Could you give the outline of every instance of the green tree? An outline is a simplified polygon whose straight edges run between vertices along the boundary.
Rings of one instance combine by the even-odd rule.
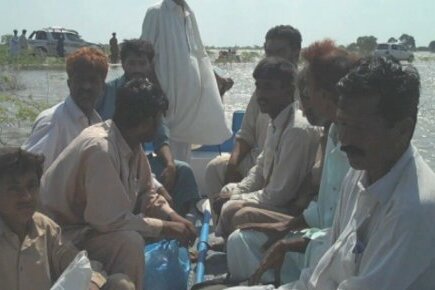
[[[435,53],[435,40],[433,41],[431,41],[428,47],[431,52]]]
[[[408,47],[408,49],[413,50],[413,52],[416,48],[415,40],[413,36],[406,34],[402,34],[399,38],[400,41]]]
[[[368,55],[372,53],[375,49],[377,45],[377,38],[373,36],[360,36],[362,37],[358,37],[356,43],[358,47],[361,54],[364,55]]]
[[[354,42],[350,44],[346,47],[347,50],[353,52],[357,52],[358,50],[358,45]]]
[[[392,37],[391,36],[388,40],[388,43],[397,43],[398,41],[396,38]]]

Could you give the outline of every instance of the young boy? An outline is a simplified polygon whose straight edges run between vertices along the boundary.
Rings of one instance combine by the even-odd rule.
[[[40,155],[36,155],[15,147],[0,148],[0,279],[2,289],[19,289],[28,290],[33,289],[48,290],[79,252],[72,244],[62,242],[60,227],[46,216],[36,211],[40,181],[43,169],[44,158]],[[103,275],[94,271],[89,288],[90,290],[105,289],[134,289],[133,285],[125,275],[117,274],[106,279]]]

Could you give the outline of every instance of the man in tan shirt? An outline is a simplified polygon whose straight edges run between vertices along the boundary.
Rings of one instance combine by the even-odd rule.
[[[0,273],[1,289],[28,290],[48,290],[67,267],[79,252],[71,243],[63,243],[59,226],[47,217],[35,211],[40,179],[42,173],[43,157],[14,147],[5,147],[0,149]],[[111,276],[107,279],[100,273],[94,272],[91,279],[90,290],[103,289],[127,289],[133,290],[134,286],[127,276],[119,274]],[[102,268],[98,263],[93,263],[93,269]]]
[[[140,79],[131,81],[118,90],[114,118],[87,128],[65,149],[43,176],[41,190],[41,202],[43,207],[64,229],[65,236],[81,249],[86,249],[91,258],[101,261],[108,273],[124,273],[134,281],[137,289],[142,289],[144,273],[144,238],[176,238],[185,243],[192,241],[196,235],[194,226],[176,213],[162,196],[156,193],[152,183],[150,166],[141,145],[153,138],[154,133],[167,106],[167,100],[152,84]]]

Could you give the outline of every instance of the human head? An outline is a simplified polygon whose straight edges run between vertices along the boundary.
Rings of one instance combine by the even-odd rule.
[[[280,25],[272,28],[266,34],[264,47],[265,51],[267,57],[273,56],[277,57],[281,57],[289,61],[295,65],[297,65],[299,58],[301,47],[302,38],[300,32],[295,28],[289,25]]]
[[[124,70],[125,76],[128,81],[134,78],[146,78],[150,76],[152,69],[152,65],[155,53],[152,44],[148,41],[143,40],[139,39],[133,39],[129,40],[125,40],[121,48],[120,54],[122,66]]]
[[[79,49],[67,57],[66,64],[66,69],[68,77],[67,83],[70,90],[70,94],[75,103],[85,114],[89,116],[95,106],[97,98],[102,95],[104,87],[104,83],[108,70],[108,63],[106,55],[101,51],[97,49],[88,47],[84,47]]]
[[[361,60],[356,68],[339,81],[338,87],[340,94],[337,116],[337,122],[339,126],[339,134],[342,145],[342,150],[346,152],[352,167],[370,172],[380,172],[389,170],[408,147],[413,134],[417,119],[420,90],[420,79],[417,70],[411,65],[403,66],[398,62],[391,59],[376,57],[370,57]]]
[[[315,42],[302,51],[302,56],[306,63],[305,72],[306,76],[306,98],[303,103],[304,111],[311,124],[320,126],[324,126],[335,121],[338,99],[339,95],[336,86],[339,80],[349,72],[356,64],[358,60],[357,56],[346,51],[338,47],[332,40],[326,39],[326,40]]]
[[[14,36],[17,36],[18,32],[18,30],[16,29],[13,30]]]
[[[23,29],[22,32],[23,35],[25,35],[27,31],[26,29]]]
[[[25,151],[18,147],[4,147],[0,149],[0,215],[5,222],[12,222],[22,226],[27,225],[34,213],[36,208],[38,194],[41,175],[42,175],[44,158],[42,155],[38,155]]]
[[[143,79],[133,79],[117,90],[115,110],[113,120],[124,136],[127,136],[138,144],[151,141],[155,134],[157,127],[160,125],[161,119],[168,107],[168,100],[155,85]]]
[[[115,38],[116,34],[115,31],[114,33],[113,31],[112,36],[114,36]]]
[[[256,88],[255,93],[261,112],[266,113],[273,119],[286,107],[294,101],[296,70],[293,64],[283,58],[273,57],[267,57],[259,62],[254,71],[253,74],[255,81]]]

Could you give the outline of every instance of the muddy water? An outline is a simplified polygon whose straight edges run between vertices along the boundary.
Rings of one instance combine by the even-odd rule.
[[[413,142],[419,148],[422,155],[429,163],[432,168],[435,169],[435,54],[419,53],[416,57],[414,64],[420,72],[422,85],[419,116],[418,122]],[[36,99],[40,100],[44,100],[51,104],[54,104],[64,99],[68,92],[68,88],[66,82],[67,77],[65,71],[53,70],[28,70],[22,71],[11,72],[25,88],[18,90],[6,92],[21,97],[26,97],[31,96]],[[242,64],[235,64],[219,65],[219,68],[228,76],[232,77],[236,83],[233,88],[225,97],[225,107],[227,119],[230,120],[233,112],[245,108],[253,90],[254,86],[251,76],[255,63],[244,63]],[[9,144],[19,145],[28,136],[31,124],[23,123],[18,126],[3,128],[1,135],[1,139]],[[106,80],[110,80],[122,75],[122,68],[119,66],[111,66]]]

